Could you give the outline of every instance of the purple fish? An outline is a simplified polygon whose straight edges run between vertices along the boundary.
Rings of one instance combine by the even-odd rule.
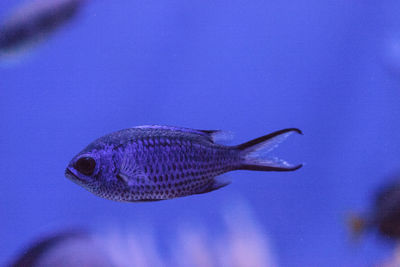
[[[72,159],[65,171],[67,177],[96,195],[112,200],[121,201],[154,201],[210,192],[230,184],[216,179],[218,175],[235,170],[280,171],[293,171],[299,169],[302,165],[291,165],[282,160],[274,158],[268,158],[266,154],[276,147],[279,143],[295,132],[301,134],[301,130],[294,128],[280,130],[236,146],[227,146],[215,143],[215,137],[221,131],[191,129],[165,126],[139,126],[109,134],[96,140]]]

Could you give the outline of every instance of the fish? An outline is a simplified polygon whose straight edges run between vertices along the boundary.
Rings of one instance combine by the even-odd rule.
[[[101,137],[90,144],[72,159],[65,170],[65,176],[77,184],[83,187],[97,196],[116,201],[133,202],[155,201],[211,192],[226,186],[231,182],[216,178],[221,174],[236,170],[271,171],[294,171],[300,168],[302,164],[294,165],[277,158],[268,157],[269,152],[273,150],[277,145],[293,133],[302,134],[301,130],[294,128],[280,130],[236,146],[226,146],[215,142],[218,135],[224,132],[217,130],[199,130],[177,127],[154,125],[148,126],[139,126],[118,131]]]
[[[38,266],[38,262],[53,248],[58,245],[70,240],[78,238],[85,238],[87,234],[82,231],[73,230],[69,230],[49,235],[39,240],[31,245],[21,253],[13,263],[9,264],[9,266],[16,267],[22,267],[20,266],[29,267]]]
[[[110,253],[104,249],[104,243],[93,234],[86,230],[80,229],[67,229],[53,233],[45,234],[36,241],[29,245],[22,251],[6,266],[15,267],[38,267],[49,266],[66,267],[75,266],[98,267],[102,267],[119,266],[114,264]]]
[[[4,57],[19,53],[27,48],[44,40],[45,39],[75,17],[83,5],[88,0],[35,0],[17,9],[0,27],[0,54]]]
[[[380,188],[375,194],[370,210],[364,214],[351,214],[349,219],[350,229],[354,239],[359,239],[362,234],[368,231],[375,231],[377,234],[386,239],[396,240],[400,240],[400,180],[393,180]]]

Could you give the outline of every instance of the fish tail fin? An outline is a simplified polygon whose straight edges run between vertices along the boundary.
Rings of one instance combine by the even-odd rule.
[[[302,164],[296,165],[292,165],[281,159],[268,157],[268,153],[275,148],[290,135],[294,133],[302,134],[301,130],[294,128],[289,128],[274,132],[269,134],[252,140],[235,147],[241,151],[242,157],[241,162],[238,169],[243,170],[268,171],[293,171],[298,169],[302,167]]]
[[[361,236],[365,230],[367,225],[366,220],[361,216],[357,214],[350,214],[347,221],[349,229],[351,234],[351,238],[354,240],[358,240]]]

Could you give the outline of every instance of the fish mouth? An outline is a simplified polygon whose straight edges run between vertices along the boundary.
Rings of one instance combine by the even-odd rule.
[[[68,167],[65,171],[65,176],[70,179],[73,180],[83,181],[79,178],[79,177],[72,172]]]

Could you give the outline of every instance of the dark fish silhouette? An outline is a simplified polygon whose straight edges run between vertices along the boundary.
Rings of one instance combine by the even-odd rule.
[[[97,238],[89,232],[81,230],[64,230],[64,231],[42,237],[41,239],[31,245],[25,250],[10,264],[7,266],[16,267],[51,267],[55,266],[60,267],[83,266],[88,267],[103,267],[120,266],[115,264],[111,254],[107,249],[103,240]]]
[[[10,266],[15,267],[32,267],[37,266],[41,258],[45,257],[46,253],[51,249],[60,244],[69,240],[79,238],[79,239],[83,238],[87,238],[87,234],[83,232],[79,231],[67,231],[59,233],[44,238],[33,244],[17,258],[14,263],[10,264]]]
[[[4,55],[38,42],[45,38],[75,17],[81,7],[87,0],[37,0],[21,8],[0,26],[0,53]]]
[[[71,160],[65,172],[66,176],[70,179],[98,196],[117,201],[154,201],[210,192],[230,184],[214,178],[226,172],[237,170],[275,171],[293,171],[299,169],[302,165],[293,166],[280,159],[269,158],[265,155],[291,134],[295,132],[301,134],[300,130],[293,128],[281,130],[237,146],[227,146],[215,143],[214,138],[220,131],[195,130],[184,128],[161,126],[141,126],[123,130],[102,137],[92,143]]]
[[[354,236],[357,237],[366,230],[377,230],[381,236],[397,240],[400,239],[400,181],[393,181],[384,187],[377,193],[371,211],[364,216],[353,215],[350,221],[351,226]]]

